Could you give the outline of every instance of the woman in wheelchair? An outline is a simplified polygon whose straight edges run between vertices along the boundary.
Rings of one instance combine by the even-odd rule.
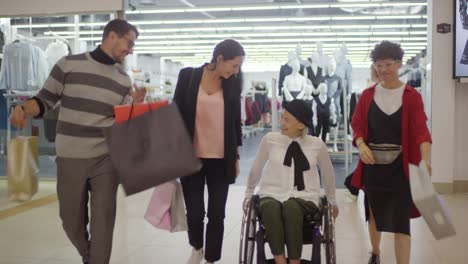
[[[320,183],[319,168],[324,189],[329,202],[333,205],[333,217],[336,218],[338,214],[335,198],[335,175],[326,145],[319,138],[307,135],[307,128],[312,128],[312,111],[304,101],[295,99],[285,105],[281,118],[281,132],[271,132],[263,137],[250,173],[244,203],[244,209],[247,207],[257,185],[259,184],[258,194],[260,198],[259,205],[259,214],[266,232],[266,239],[274,256],[275,264],[287,264],[284,247],[286,245],[290,264],[299,264],[301,260],[303,236],[303,225],[304,215],[318,210],[318,205],[320,194]]]

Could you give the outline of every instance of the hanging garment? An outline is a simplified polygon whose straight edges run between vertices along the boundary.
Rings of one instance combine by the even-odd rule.
[[[261,114],[260,108],[258,102],[254,101],[253,103],[252,101],[252,107],[253,119],[253,123],[251,124],[255,124],[259,122],[261,118],[262,112]]]
[[[47,59],[48,64],[50,69],[56,64],[58,60],[65,56],[69,55],[69,53],[68,46],[63,42],[58,40],[53,42],[48,45],[45,51]]]
[[[270,107],[268,97],[266,94],[262,93],[255,93],[254,98],[255,96],[255,102],[257,102],[259,107],[259,109],[262,114],[270,112]]]
[[[8,90],[29,91],[35,91],[42,87],[49,74],[49,69],[45,55],[45,53],[37,47],[30,45],[32,44],[21,42],[14,42],[4,46],[3,62],[0,71],[0,89]]]

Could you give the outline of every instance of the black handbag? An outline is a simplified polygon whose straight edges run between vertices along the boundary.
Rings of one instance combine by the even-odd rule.
[[[359,192],[359,188],[354,187],[351,183],[354,172],[350,173],[345,179],[344,183],[345,187],[349,190],[352,195],[358,196]]]

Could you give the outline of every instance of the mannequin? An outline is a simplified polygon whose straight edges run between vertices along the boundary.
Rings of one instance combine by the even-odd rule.
[[[327,92],[328,94],[328,88],[325,83],[321,83],[318,87],[319,94],[313,101],[312,107],[313,113],[313,124],[316,129],[314,134],[317,136],[321,136],[323,142],[326,142],[327,133],[329,133],[330,123],[331,120],[334,124],[336,121],[336,114],[334,100],[333,98],[328,97]]]
[[[336,75],[340,77],[343,81],[343,89],[347,88],[346,89],[346,93],[347,92],[345,97],[341,96],[339,101],[340,107],[340,116],[343,117],[345,116],[344,109],[344,104],[349,102],[353,92],[352,83],[352,67],[350,61],[345,57],[348,51],[347,47],[345,43],[343,43],[340,49],[335,51],[334,55],[337,62],[337,66]],[[350,128],[350,124],[351,116],[349,110],[347,114],[348,121],[347,125],[348,129],[347,130],[348,136],[351,140]],[[345,120],[340,120],[343,122]]]
[[[340,49],[335,51],[334,56],[335,54],[335,59],[337,63],[337,67],[336,74],[340,77],[341,77],[344,82],[343,84],[347,89],[347,95],[349,96],[352,92],[353,91],[352,86],[352,66],[350,62],[347,58],[346,56],[348,52],[348,51],[347,47],[345,43],[343,43]]]
[[[310,80],[312,87],[312,93],[314,97],[318,95],[319,94],[318,89],[319,83],[323,83],[324,79],[322,67],[320,67],[319,62],[319,55],[316,51],[314,54],[313,52],[310,58],[311,62],[311,63],[307,68],[306,67],[308,79]]]
[[[325,83],[327,84],[328,88],[328,96],[332,98],[334,98],[335,102],[334,102],[337,114],[341,113],[340,112],[340,103],[339,105],[341,95],[343,90],[343,85],[342,80],[336,73],[337,66],[336,62],[334,58],[331,58],[328,63],[327,66],[327,75],[325,78]]]
[[[297,43],[295,50],[296,55],[298,60],[299,60],[301,66],[300,73],[306,77],[307,77],[303,71],[305,70],[303,69],[309,65],[309,62],[306,60],[302,59],[302,48],[299,43],[298,45]]]
[[[336,121],[336,125],[334,128],[334,151],[337,152],[338,150],[337,144],[339,127],[340,127],[340,119],[341,121],[340,114],[341,113],[340,106],[340,99],[342,95],[343,89],[342,79],[336,75],[336,62],[334,58],[331,58],[327,66],[327,75],[325,79],[325,83],[327,84],[328,88],[328,97],[334,98],[335,112],[337,117]]]
[[[288,62],[280,67],[280,71],[278,85],[278,90],[279,94],[277,95],[281,96],[283,95],[283,91],[282,90],[285,77],[291,74],[292,73],[292,69],[290,64],[292,61],[297,59],[297,55],[296,52],[291,50],[291,51],[288,52]],[[303,74],[304,72],[304,68],[305,67],[301,66],[300,67],[299,73]]]
[[[306,78],[299,73],[300,65],[299,60],[296,59],[291,62],[292,73],[285,77],[283,84],[283,89],[284,101],[288,102],[294,99],[303,99],[306,92]]]
[[[330,59],[325,53],[324,55],[323,47],[323,43],[321,42],[317,42],[316,47],[317,52],[319,56],[319,61],[318,63],[320,67],[324,70],[324,75],[326,75],[327,74],[326,69],[327,71],[327,66]]]

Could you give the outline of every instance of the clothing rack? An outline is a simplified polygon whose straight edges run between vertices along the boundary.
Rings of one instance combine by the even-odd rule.
[[[68,40],[65,38],[59,35],[52,31],[47,31],[49,32],[45,32],[45,34],[54,36],[55,39],[62,41],[67,44],[70,44]]]

